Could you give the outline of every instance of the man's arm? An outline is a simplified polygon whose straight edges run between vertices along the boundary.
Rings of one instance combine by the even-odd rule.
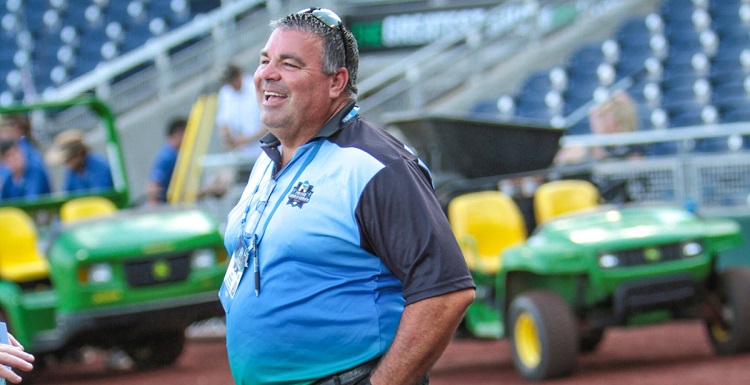
[[[370,379],[371,385],[415,385],[430,369],[442,354],[450,341],[456,329],[463,317],[466,309],[474,299],[474,288],[461,290],[415,302],[405,307],[394,341]]]

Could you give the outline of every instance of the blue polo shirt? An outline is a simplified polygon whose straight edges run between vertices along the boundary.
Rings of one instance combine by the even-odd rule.
[[[25,198],[34,198],[40,195],[49,194],[51,191],[48,177],[44,171],[38,167],[28,165],[24,175],[19,180],[14,180],[9,170],[0,173],[0,199]]]
[[[21,151],[26,161],[27,168],[34,169],[29,173],[36,175],[32,177],[40,181],[47,181],[47,188],[49,188],[49,179],[45,163],[39,150],[30,143],[26,138],[22,137],[17,140],[16,143],[18,147]],[[0,164],[0,181],[4,180],[10,172],[5,165]],[[44,188],[44,184],[42,183],[38,186],[43,190]]]
[[[69,192],[78,191],[97,191],[113,189],[113,182],[110,168],[107,162],[103,157],[93,154],[87,154],[84,169],[81,173],[68,169],[66,170],[65,175],[64,190]]]
[[[244,273],[227,314],[227,349],[233,377],[238,385],[309,384],[320,378],[342,371],[383,355],[393,341],[404,306],[417,301],[474,286],[458,245],[432,189],[429,172],[405,146],[381,129],[356,116],[339,124],[352,107],[352,103],[331,119],[310,142],[300,147],[291,161],[280,171],[279,142],[270,134],[264,137],[264,152],[255,165],[246,188],[238,204],[229,214],[224,246],[232,253],[239,239],[242,218],[251,201],[254,208],[264,179],[273,178],[276,183],[255,232],[259,240],[257,250],[261,289],[256,297],[252,261]]]
[[[154,159],[150,173],[150,180],[157,183],[160,186],[161,190],[159,198],[161,202],[166,202],[166,196],[168,189],[177,160],[178,156],[178,149],[166,142],[161,148]]]

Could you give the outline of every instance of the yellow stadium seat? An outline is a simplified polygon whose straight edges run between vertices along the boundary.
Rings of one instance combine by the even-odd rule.
[[[35,226],[28,214],[18,208],[10,207],[1,207],[0,212],[0,277],[8,281],[21,282],[48,277],[49,270],[47,261],[37,249],[37,235]]]
[[[523,242],[527,236],[524,218],[516,203],[507,195],[499,191],[484,191],[461,195],[451,201],[448,208],[449,221],[470,269],[487,274],[494,274],[498,272],[501,266],[501,255],[505,248]]]
[[[598,206],[600,196],[596,187],[590,182],[583,180],[562,180],[548,182],[540,186],[534,193],[534,202],[535,217],[538,224],[544,223],[554,217],[567,213]]]
[[[60,217],[62,222],[69,223],[91,218],[111,215],[117,211],[117,207],[109,200],[105,198],[96,196],[92,196],[73,199],[64,203],[60,209]]]

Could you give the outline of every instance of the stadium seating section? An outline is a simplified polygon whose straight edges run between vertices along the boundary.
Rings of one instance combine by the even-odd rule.
[[[566,64],[536,72],[527,77],[515,94],[482,100],[476,103],[470,113],[489,114],[505,119],[533,121],[565,128],[567,135],[591,133],[587,118],[568,127],[565,117],[590,102],[595,103],[608,98],[608,87],[629,76],[634,82],[627,90],[637,104],[641,130],[678,128],[699,125],[750,121],[750,3],[742,0],[666,0],[661,2],[657,11],[648,15],[629,18],[617,27],[614,33],[606,40],[580,46],[567,59]],[[693,151],[718,152],[750,148],[750,139],[737,137],[700,139],[696,141]],[[673,142],[649,146],[649,155],[671,155],[677,150]]]
[[[25,94],[32,93],[39,94],[51,87],[57,87],[94,69],[97,64],[116,58],[142,45],[150,38],[161,35],[186,23],[198,14],[207,12],[220,6],[220,0],[6,0],[4,6],[0,6],[0,102],[6,103],[12,100],[23,100]]]

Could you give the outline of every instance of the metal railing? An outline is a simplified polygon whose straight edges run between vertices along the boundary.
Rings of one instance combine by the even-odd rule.
[[[267,32],[268,12],[262,0],[238,0],[200,17],[162,36],[149,40],[146,44],[111,61],[101,63],[92,71],[42,95],[44,100],[58,100],[71,98],[84,94],[93,94],[109,103],[117,116],[130,111],[146,103],[170,96],[182,85],[200,76],[213,75],[242,50],[258,46]],[[72,109],[63,112],[55,118],[55,123],[61,127],[88,127],[92,123],[81,110]]]
[[[382,116],[394,111],[417,110],[469,83],[481,83],[485,72],[495,67],[505,59],[522,51],[525,46],[588,17],[595,17],[614,7],[622,5],[633,1],[598,0],[556,0],[552,1],[530,0],[509,0],[496,7],[487,10],[482,21],[472,28],[465,30],[458,30],[420,49],[360,82],[359,103],[366,116],[380,125],[386,120]]]
[[[675,142],[678,153],[673,155],[622,160],[607,159],[590,163],[592,178],[599,182],[610,182],[627,181],[629,195],[636,201],[648,203],[667,202],[694,206],[702,213],[750,212],[748,197],[750,193],[750,150],[743,148],[723,152],[705,153],[691,151],[696,140],[711,138],[725,138],[729,142],[750,136],[750,122],[666,129],[617,134],[564,136],[560,141],[562,147],[590,147],[620,145],[646,145],[658,143]]]

